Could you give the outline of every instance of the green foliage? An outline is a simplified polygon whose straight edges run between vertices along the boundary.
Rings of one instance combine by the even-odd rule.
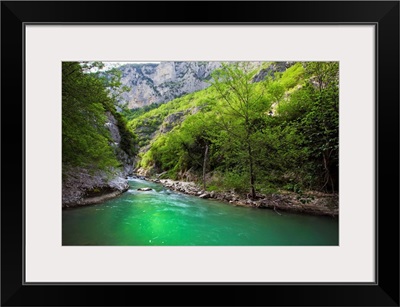
[[[126,105],[123,109],[123,113],[128,122],[129,121],[130,121],[160,106],[159,104],[153,103],[152,104],[138,108],[130,109],[128,109]]]
[[[90,170],[107,169],[118,167],[120,163],[117,161],[114,150],[110,145],[112,140],[109,131],[105,126],[106,120],[106,111],[110,111],[114,115],[117,120],[121,135],[121,147],[129,154],[134,154],[133,144],[135,143],[134,137],[126,127],[126,124],[122,116],[115,111],[114,101],[105,87],[104,80],[89,71],[94,67],[101,67],[101,64],[93,62],[80,64],[76,62],[62,62],[62,152],[63,174],[72,167],[82,167]]]
[[[103,71],[97,70],[93,72],[93,69],[89,69],[88,72],[95,76],[97,79],[102,81],[104,89],[105,89],[111,99],[109,100],[116,104],[118,100],[122,93],[129,91],[129,88],[126,86],[122,86],[121,79],[122,75],[122,71],[117,68],[110,68],[105,74]],[[100,68],[103,68],[104,64],[100,62],[92,62]],[[85,67],[85,65],[82,66]]]
[[[149,144],[151,139],[154,135],[162,126],[166,118],[171,115],[179,112],[183,112],[185,118],[201,110],[206,109],[212,104],[215,98],[215,93],[209,88],[204,90],[192,93],[176,99],[164,104],[148,106],[144,108],[150,110],[143,113],[133,110],[134,114],[133,119],[129,121],[127,125],[129,130],[134,132],[138,137],[138,141],[141,148]]]
[[[339,89],[338,87],[339,67],[337,62],[310,62],[305,64],[305,74],[307,77],[308,83],[292,94],[289,100],[282,104],[277,108],[278,114],[282,120],[282,125],[290,126],[294,128],[303,136],[302,147],[307,159],[304,162],[302,170],[305,172],[311,186],[316,186],[333,191],[338,189],[338,151],[339,141],[338,137],[339,125]]]
[[[134,156],[137,154],[137,150],[136,146],[138,142],[137,137],[127,126],[127,121],[123,114],[117,112],[112,102],[115,99],[112,99],[105,102],[104,105],[105,109],[111,113],[117,122],[117,126],[121,139],[119,146],[128,156]]]
[[[240,193],[247,193],[249,190],[249,178],[248,173],[239,173],[235,171],[230,171],[232,172],[227,172],[224,174],[224,178],[222,184],[225,190],[228,190],[233,189],[235,192]]]
[[[302,80],[305,72],[305,70],[302,64],[303,63],[296,63],[287,69],[282,75],[281,80],[279,80],[279,83],[287,90],[288,90],[294,87],[302,84]]]
[[[292,191],[296,193],[302,194],[302,192],[301,185],[297,183],[290,182],[283,186],[283,188],[289,191]]]
[[[256,83],[251,82],[257,74],[257,70],[253,70],[244,63],[233,63],[235,64],[223,65],[222,69],[218,70],[213,73],[213,86],[216,91],[221,102],[221,107],[215,110],[219,116],[217,124],[220,124],[220,130],[225,132],[219,135],[223,137],[222,143],[219,139],[219,145],[223,146],[227,146],[229,153],[230,167],[236,169],[244,169],[244,173],[249,180],[249,186],[253,199],[255,196],[256,166],[260,157],[262,138],[262,131],[265,126],[267,116],[266,114],[274,101],[279,101],[283,95],[283,88],[279,85],[271,84],[270,80],[265,84],[260,82]]]
[[[287,121],[293,121],[300,118],[305,114],[307,114],[312,106],[313,100],[312,94],[310,91],[311,85],[309,84],[296,91],[291,95],[289,99],[283,101],[277,106],[276,110],[281,118]]]
[[[260,82],[252,82],[258,71],[243,63],[229,63],[213,73],[209,88],[173,100],[165,104],[149,107],[148,111],[143,113],[139,112],[128,124],[128,128],[138,133],[140,146],[150,145],[148,150],[141,155],[140,166],[147,168],[153,168],[158,172],[167,171],[170,178],[178,178],[179,174],[189,171],[201,179],[204,165],[206,172],[219,173],[218,179],[209,179],[207,190],[233,189],[238,192],[255,194],[255,190],[265,193],[273,193],[280,189],[286,189],[300,194],[307,189],[320,189],[334,191],[338,189],[338,130],[339,126],[338,103],[338,62],[300,62],[293,65],[285,71]],[[178,120],[166,124],[167,118],[180,112],[184,115]],[[208,157],[204,156],[208,147]],[[264,68],[272,63],[266,63]]]

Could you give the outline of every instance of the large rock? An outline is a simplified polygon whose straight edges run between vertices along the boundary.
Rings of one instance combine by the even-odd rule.
[[[142,187],[144,188],[139,188],[136,190],[141,191],[151,191],[152,189],[148,187]]]
[[[89,172],[88,170],[80,168],[73,168],[66,173],[62,186],[62,207],[67,207],[92,203],[94,203],[87,200],[94,197],[102,199],[98,197],[108,194],[116,196],[129,189],[129,185],[128,181],[124,176],[122,172],[114,170],[109,170],[109,172],[101,171]]]
[[[111,189],[121,191],[127,191],[125,190],[129,189],[129,184],[127,179],[119,176],[117,176],[113,178],[108,182],[108,185]]]

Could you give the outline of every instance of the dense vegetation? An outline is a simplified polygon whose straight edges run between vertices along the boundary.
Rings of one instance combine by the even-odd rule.
[[[279,72],[271,68],[275,63],[265,63],[261,66],[243,62],[224,64],[221,69],[215,70],[209,82],[211,86],[203,90],[180,97],[164,104],[155,104],[139,109],[129,110],[121,106],[115,109],[120,87],[118,69],[104,74],[91,72],[91,68],[76,62],[62,62],[62,150],[63,174],[71,168],[80,167],[90,170],[106,170],[120,167],[125,161],[120,157],[132,157],[136,155],[137,147],[141,148],[136,166],[151,174],[163,174],[167,178],[196,180],[203,183],[206,190],[234,190],[240,193],[245,193],[254,198],[259,193],[271,193],[281,189],[299,192],[305,190],[338,191],[339,69],[338,62],[317,62],[291,63]],[[108,115],[115,119],[121,140],[116,147],[106,124]]]
[[[149,105],[148,105],[138,108],[128,109],[126,105],[122,108],[122,112],[125,117],[128,121],[132,120],[150,111],[151,110],[156,108],[160,106],[159,104],[153,103]]]
[[[62,62],[62,153],[63,175],[72,168],[77,167],[81,167],[90,170],[107,170],[118,167],[122,164],[118,159],[120,149],[130,156],[134,155],[136,141],[134,135],[127,129],[126,122],[122,115],[116,111],[114,103],[116,90],[111,94],[107,88],[119,86],[118,81],[118,77],[105,79],[98,76],[98,74],[90,73],[90,69],[101,64],[92,62],[91,66],[76,62]],[[107,115],[107,111],[114,116],[117,122],[118,129],[121,137],[121,141],[119,147],[113,146],[113,141],[111,137],[110,132],[106,127]]]
[[[154,173],[164,173],[167,177],[179,179],[189,175],[204,183],[205,187],[209,190],[234,189],[239,192],[255,197],[257,192],[270,193],[280,188],[297,192],[312,189],[334,192],[338,190],[338,157],[339,101],[338,86],[339,68],[337,62],[308,62],[306,63],[294,63],[283,72],[268,73],[261,82],[254,82],[259,73],[260,69],[241,63],[225,65],[213,73],[210,88],[184,96],[159,106],[151,106],[149,112],[135,111],[128,124],[128,128],[137,133],[142,150],[138,166]]]

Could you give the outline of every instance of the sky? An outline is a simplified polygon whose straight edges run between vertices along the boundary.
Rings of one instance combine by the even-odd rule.
[[[119,62],[103,61],[104,65],[105,65],[104,70],[106,70],[123,65],[128,64],[146,63],[161,63],[159,62],[132,62]]]
[[[99,61],[102,62],[104,65],[104,69],[103,67],[100,71],[98,68],[94,68],[90,69],[90,72],[104,71],[127,64],[135,64],[148,63],[152,63],[157,64],[161,62],[148,62],[144,61],[140,62],[136,61],[126,62],[106,61]]]

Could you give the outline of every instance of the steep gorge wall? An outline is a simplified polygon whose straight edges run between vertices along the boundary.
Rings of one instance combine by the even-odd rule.
[[[128,102],[128,108],[137,108],[156,103],[161,103],[169,101],[177,97],[199,90],[203,89],[209,86],[208,80],[212,71],[221,66],[221,62],[162,62],[158,64],[151,63],[135,64],[128,64],[120,67],[122,74],[121,82],[123,86],[127,86],[130,90],[122,94],[120,99],[120,103]]]

